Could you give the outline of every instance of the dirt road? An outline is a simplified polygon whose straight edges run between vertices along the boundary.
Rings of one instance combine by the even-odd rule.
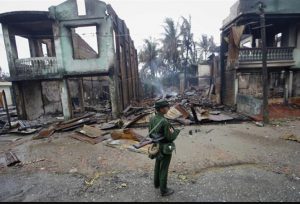
[[[20,167],[0,167],[0,201],[7,201],[300,201],[300,143],[280,139],[281,135],[288,134],[300,135],[300,120],[294,121],[279,121],[275,124],[267,127],[258,127],[252,123],[217,125],[193,126],[184,127],[179,137],[176,141],[177,150],[173,156],[170,168],[169,185],[177,192],[169,198],[163,198],[159,196],[159,191],[153,188],[153,161],[147,158],[147,155],[105,146],[101,143],[94,145],[81,142],[68,137],[69,133],[55,134],[52,138],[34,141],[30,140],[31,136],[23,138],[13,143],[5,142],[13,136],[0,138],[0,154],[11,148],[19,156],[22,161],[31,161],[41,159],[45,160]],[[137,129],[136,131],[142,134],[146,133],[147,129]],[[0,155],[0,165],[3,160]]]

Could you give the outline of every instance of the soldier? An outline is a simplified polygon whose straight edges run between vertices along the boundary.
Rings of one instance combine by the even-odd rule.
[[[169,103],[165,100],[160,100],[155,103],[156,115],[150,119],[149,130],[150,131],[157,126],[156,130],[153,131],[153,133],[160,134],[165,138],[159,142],[159,152],[156,158],[154,173],[154,184],[155,188],[160,188],[161,194],[163,196],[168,196],[174,193],[173,189],[167,188],[167,184],[168,170],[172,155],[172,151],[175,149],[175,145],[173,142],[177,137],[179,130],[173,128],[169,122],[164,116],[169,110]],[[159,127],[156,125],[160,123]]]

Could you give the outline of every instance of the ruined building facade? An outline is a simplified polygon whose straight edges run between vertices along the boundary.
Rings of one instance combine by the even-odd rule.
[[[125,22],[119,18],[111,6],[97,0],[85,0],[85,10],[81,14],[76,0],[69,0],[57,6],[50,7],[48,11],[19,11],[0,14],[0,21],[2,25],[4,39],[13,89],[16,99],[16,104],[19,117],[25,119],[34,119],[44,114],[62,113],[66,119],[71,118],[77,105],[82,112],[86,104],[97,105],[107,100],[112,111],[112,115],[115,117],[134,100],[138,100],[140,93],[140,85],[138,71],[137,53]],[[29,45],[30,57],[26,58],[19,57],[22,51],[17,49],[16,36],[26,39]]]
[[[239,0],[232,6],[229,17],[224,20],[222,29],[221,40],[220,65],[221,75],[221,99],[224,104],[232,106],[237,106],[238,111],[247,113],[251,115],[255,115],[261,112],[263,92],[262,81],[262,60],[260,19],[258,7],[258,0]],[[299,101],[300,93],[300,1],[296,0],[260,0],[265,4],[267,57],[267,65],[269,73],[269,103],[289,103]]]

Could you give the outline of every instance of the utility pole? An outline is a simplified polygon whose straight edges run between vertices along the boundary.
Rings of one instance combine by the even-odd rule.
[[[186,39],[185,37],[184,41],[187,51],[186,50],[186,55],[184,65],[184,89],[188,88],[187,87],[187,76],[188,60],[188,54],[189,46],[188,42],[189,44],[189,39]]]
[[[268,103],[269,89],[269,85],[267,61],[267,57],[266,38],[266,34],[265,15],[265,5],[261,2],[259,2],[258,5],[260,13],[260,25],[261,29],[262,57],[262,68],[263,88],[263,122],[264,124],[268,124],[269,122],[269,110]]]
[[[188,54],[188,49],[187,51],[187,55],[185,60],[185,64],[184,77],[184,89],[188,88],[187,87],[187,75],[188,61],[187,62]]]

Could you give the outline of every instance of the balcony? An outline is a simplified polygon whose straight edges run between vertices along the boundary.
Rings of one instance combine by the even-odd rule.
[[[267,48],[267,63],[268,67],[284,67],[293,66],[295,63],[293,57],[293,52],[294,48],[292,47],[284,47],[276,48],[278,47],[274,48]],[[261,48],[241,48],[239,52],[239,68],[257,68],[262,67],[262,52]]]
[[[15,60],[15,68],[11,73],[11,79],[14,80],[38,79],[55,78],[59,78],[59,74],[58,70],[57,59],[54,57],[35,57],[37,58],[33,58],[19,59]]]

